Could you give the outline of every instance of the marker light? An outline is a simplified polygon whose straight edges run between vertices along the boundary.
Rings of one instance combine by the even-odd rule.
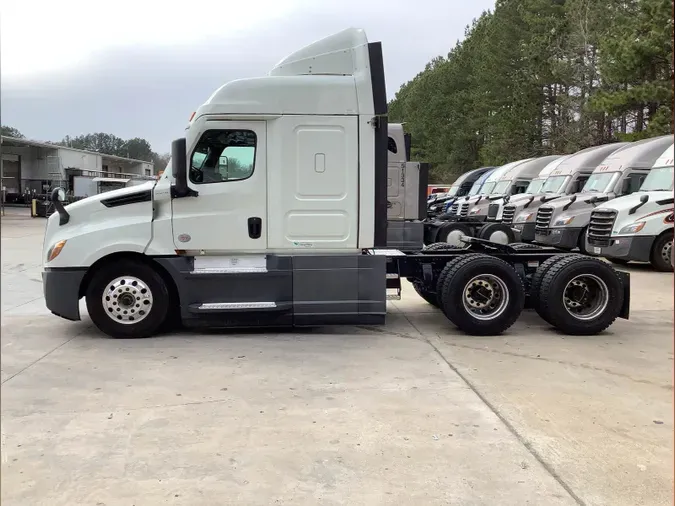
[[[48,252],[48,257],[47,262],[49,262],[56,258],[59,255],[66,243],[66,240],[61,240],[51,247],[49,251]]]

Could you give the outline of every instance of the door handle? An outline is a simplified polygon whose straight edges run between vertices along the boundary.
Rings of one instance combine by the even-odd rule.
[[[248,220],[248,229],[249,237],[253,239],[257,239],[261,237],[262,227],[262,219],[258,217],[250,217]]]

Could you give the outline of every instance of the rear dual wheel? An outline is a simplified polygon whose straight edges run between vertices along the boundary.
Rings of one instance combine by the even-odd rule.
[[[577,254],[554,256],[542,263],[533,277],[530,293],[534,308],[543,319],[564,333],[572,335],[594,335],[608,328],[620,314],[624,300],[623,284],[615,270],[607,263],[601,260]]]
[[[511,265],[498,258],[482,254],[466,254],[448,263],[441,273],[438,280],[437,295],[439,305],[448,319],[461,330],[471,335],[496,335],[502,333],[515,323],[523,309],[525,296],[522,280]]]

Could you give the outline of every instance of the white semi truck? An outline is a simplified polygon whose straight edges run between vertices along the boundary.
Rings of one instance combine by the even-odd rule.
[[[580,192],[595,168],[609,155],[624,146],[629,144],[624,142],[587,148],[554,161],[545,168],[539,175],[538,185],[532,184],[527,190],[525,194],[512,197],[504,207],[501,218],[502,223],[513,226],[517,239],[526,242],[533,242],[535,235],[535,221],[537,210],[541,205],[560,197]]]
[[[45,232],[43,284],[46,306],[56,315],[71,320],[80,320],[79,300],[84,297],[90,318],[101,331],[113,337],[147,337],[179,324],[189,327],[296,326],[385,323],[387,296],[400,297],[401,279],[408,279],[425,298],[439,307],[451,322],[467,333],[482,335],[500,333],[513,324],[526,304],[530,304],[552,325],[570,334],[594,334],[606,328],[618,317],[628,318],[629,277],[596,258],[562,254],[554,248],[519,249],[469,237],[460,249],[441,244],[408,254],[387,246],[388,129],[384,69],[380,43],[369,43],[363,30],[349,29],[314,43],[284,58],[267,76],[230,82],[220,88],[191,116],[184,138],[173,141],[171,162],[159,181],[91,197],[63,207],[57,188],[52,195],[57,212],[49,218]]]
[[[674,149],[672,143],[654,164],[639,190],[633,194],[615,199],[608,203],[597,207],[591,213],[589,229],[586,238],[586,249],[592,254],[603,256],[617,263],[626,263],[630,261],[649,262],[658,271],[673,271],[673,234],[674,218],[673,191]]]
[[[560,157],[556,155],[521,160],[507,164],[496,169],[487,180],[480,195],[459,202],[455,216],[450,215],[446,222],[440,221],[427,224],[428,228],[435,227],[437,231],[435,236],[437,241],[459,246],[462,236],[472,236],[504,244],[515,242],[515,234],[510,227],[496,222],[504,197],[520,194],[527,188],[531,180],[536,177],[547,164]],[[425,231],[425,237],[433,237],[433,231]]]
[[[656,160],[672,142],[673,136],[663,136],[630,143],[615,151],[608,156],[596,167],[580,193],[556,199],[540,206],[537,212],[535,224],[535,243],[553,246],[568,250],[578,248],[585,254],[585,236],[589,224],[591,211],[601,204],[617,197],[631,194],[638,190]]]

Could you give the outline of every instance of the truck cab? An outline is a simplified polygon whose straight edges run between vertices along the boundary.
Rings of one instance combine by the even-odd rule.
[[[411,134],[404,133],[403,124],[388,124],[388,131],[387,204],[387,218],[388,222],[387,233],[387,245],[404,251],[414,251],[420,249],[423,245],[423,227],[422,220],[426,219],[427,209],[425,200],[428,177],[428,163],[410,162],[411,140]]]
[[[474,205],[469,211],[468,217],[482,219],[488,221],[501,221],[501,216],[504,202],[512,196],[524,193],[527,189],[531,181],[550,163],[560,158],[560,155],[552,155],[531,159],[519,164],[502,174],[489,196],[479,204]]]
[[[554,246],[567,250],[578,248],[586,254],[585,234],[588,228],[591,212],[600,204],[621,196],[632,194],[639,189],[656,160],[672,142],[673,136],[663,136],[634,142],[620,148],[609,155],[596,167],[580,192],[567,197],[562,197],[540,206],[536,215],[535,228],[535,242],[544,245]]]
[[[624,263],[631,261],[649,262],[658,271],[673,271],[673,225],[674,221],[673,192],[674,188],[673,184],[674,148],[672,143],[656,161],[638,191],[630,195],[615,199],[594,209],[591,213],[589,229],[586,238],[586,248],[591,254],[603,256],[615,262]]]
[[[571,155],[564,156],[552,162],[544,168],[538,177],[540,184],[535,186],[536,179],[532,181],[532,186],[528,188],[525,194],[510,198],[507,204],[503,207],[502,223],[512,226],[522,242],[533,242],[535,234],[535,219],[538,207],[559,197],[580,192],[593,171],[607,156],[629,143],[615,143],[585,149]]]
[[[508,174],[515,168],[532,159],[523,159],[500,166],[493,170],[484,182],[477,193],[473,195],[469,194],[464,199],[460,199],[457,203],[457,207],[452,205],[448,213],[458,219],[466,218],[470,216],[470,211],[483,202],[489,203],[489,196],[503,195],[501,185],[496,194],[495,189],[498,182],[502,181],[502,177]],[[483,221],[487,218],[486,214],[475,213],[476,215],[472,221]],[[507,178],[504,184],[508,187],[511,180]]]
[[[474,196],[481,195],[485,186],[487,181],[497,168],[489,168],[472,184],[471,188],[463,198],[458,198],[445,206],[444,211],[448,216],[454,216],[458,215],[461,202],[469,199]]]
[[[474,184],[482,175],[495,167],[482,167],[480,168],[471,170],[460,175],[451,186],[448,191],[429,205],[428,212],[429,217],[437,216],[444,212],[446,212],[455,201],[460,198],[468,195]]]

